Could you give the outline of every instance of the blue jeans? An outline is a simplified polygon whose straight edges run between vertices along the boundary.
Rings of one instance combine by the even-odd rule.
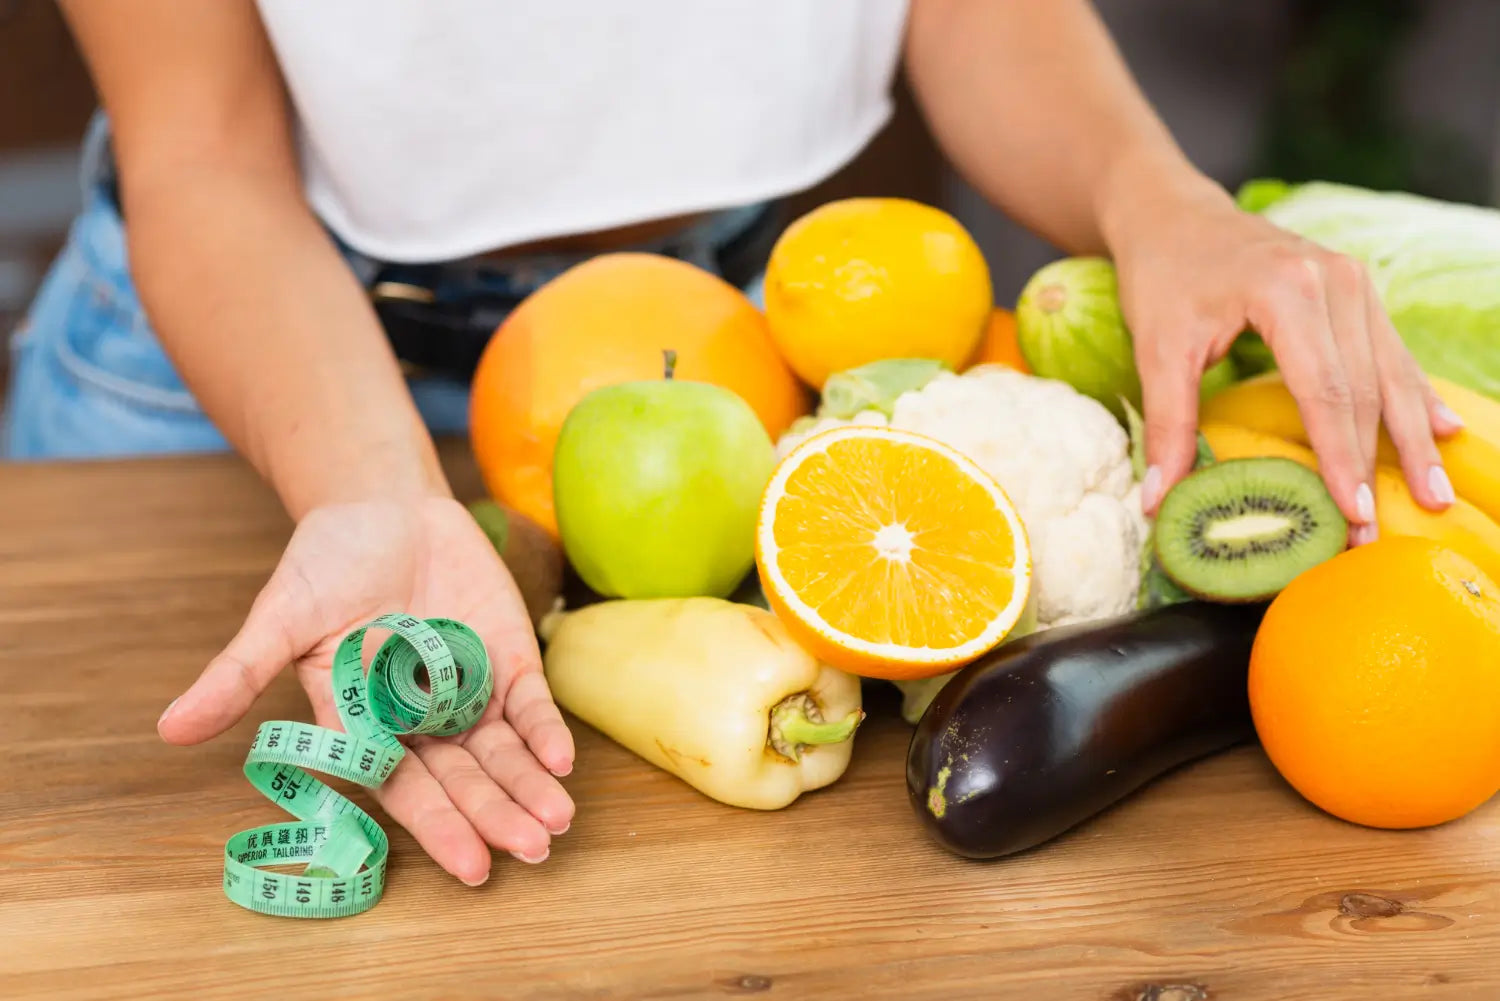
[[[205,414],[163,350],[143,310],[131,277],[124,226],[111,192],[112,171],[106,122],[97,115],[84,144],[83,168],[84,204],[29,310],[11,339],[11,381],[0,426],[0,457],[15,460],[100,458],[229,450],[229,443]],[[468,384],[424,375],[407,381],[420,412],[433,434],[460,434],[467,430]],[[757,207],[723,211],[671,239],[673,251],[711,270],[714,246],[738,232]],[[507,288],[524,292],[541,284],[557,271],[555,259],[514,261],[502,276]],[[341,245],[345,258],[362,281],[380,265]],[[760,304],[759,277],[744,290]],[[631,249],[660,250],[660,242]]]

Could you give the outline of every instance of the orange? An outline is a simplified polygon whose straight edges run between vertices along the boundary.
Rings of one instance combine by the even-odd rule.
[[[968,363],[967,368],[985,364],[1001,364],[1024,373],[1031,372],[1019,347],[1015,314],[1010,310],[997,306],[992,312],[978,350]]]
[[[1028,604],[1033,569],[1029,541],[1014,505],[998,483],[971,460],[945,444],[911,432],[861,425],[841,427],[809,437],[782,459],[764,493],[757,531],[756,558],[768,603],[799,643],[827,664],[857,675],[893,679],[926,678],[956,668],[993,648],[1015,628]]]
[[[469,440],[488,493],[558,537],[552,494],[552,460],[558,432],[569,411],[587,393],[604,385],[662,376],[666,349],[676,351],[675,378],[716,384],[737,393],[753,408],[773,440],[811,407],[808,395],[771,343],[764,316],[740,290],[705,270],[673,258],[645,253],[622,252],[602,255],[571,268],[531,294],[501,324],[484,351],[472,382]]]
[[[1416,828],[1444,823],[1469,813],[1500,790],[1500,588],[1470,560],[1431,540],[1397,535],[1349,550],[1297,577],[1271,604],[1254,643],[1249,670],[1249,695],[1256,731],[1272,763],[1301,795],[1326,812],[1356,824],[1380,828]]]
[[[766,313],[772,336],[789,364],[808,385],[821,390],[829,375],[888,358],[924,358],[942,361],[957,371],[976,350],[994,304],[988,263],[971,235],[953,216],[935,207],[903,198],[863,197],[831,201],[798,218],[781,234],[770,255],[765,280]]]

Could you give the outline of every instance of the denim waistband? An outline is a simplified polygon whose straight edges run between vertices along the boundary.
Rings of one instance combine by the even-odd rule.
[[[522,254],[514,257],[413,264],[377,259],[356,250],[324,226],[362,284],[368,287],[377,280],[413,282],[449,298],[473,293],[506,297],[523,297],[558,274],[596,255],[587,252]],[[664,236],[630,245],[627,250],[673,256],[717,273],[720,251],[772,221],[778,203],[765,201],[714,212]],[[101,109],[91,118],[82,144],[80,170],[84,202],[101,190],[118,209],[117,174],[107,118]],[[466,266],[456,273],[451,266],[462,263]]]

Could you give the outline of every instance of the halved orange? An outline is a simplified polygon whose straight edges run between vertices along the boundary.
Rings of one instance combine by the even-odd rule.
[[[1031,591],[1032,561],[1028,537],[1014,505],[999,484],[972,460],[946,444],[916,433],[876,426],[844,426],[808,438],[781,459],[764,493],[757,528],[756,559],[767,602],[800,644],[826,664],[859,676],[911,680],[941,674],[979,657],[1000,643],[1018,625]]]

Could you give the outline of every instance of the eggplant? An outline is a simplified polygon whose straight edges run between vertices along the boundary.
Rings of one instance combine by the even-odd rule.
[[[1009,642],[960,670],[939,692],[919,722],[907,752],[907,786],[910,803],[927,832],[946,849],[965,858],[986,859],[1016,854],[1047,842],[1110,807],[1170,770],[1236,745],[1253,735],[1247,686],[1250,651],[1267,603],[1230,605],[1191,600],[1093,623],[1056,627]]]

